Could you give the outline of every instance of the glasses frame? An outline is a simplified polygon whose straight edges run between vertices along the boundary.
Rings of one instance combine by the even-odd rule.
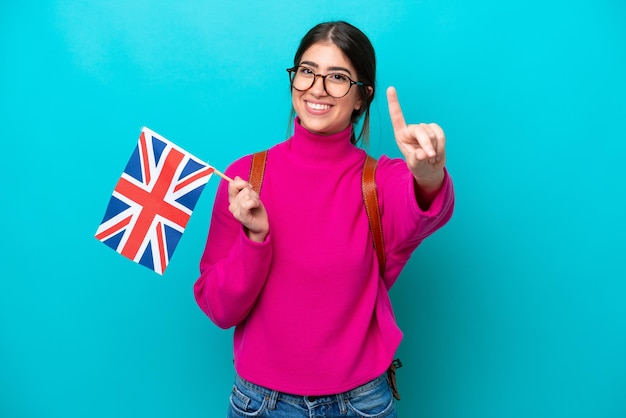
[[[358,81],[353,81],[350,77],[345,74],[341,73],[330,73],[325,75],[321,74],[313,73],[313,78],[310,86],[303,90],[297,88],[293,85],[297,71],[300,67],[312,70],[308,67],[303,65],[298,65],[293,67],[286,69],[289,75],[291,87],[296,90],[302,92],[310,90],[314,86],[316,81],[318,77],[322,77],[322,83],[324,90],[329,97],[336,98],[341,98],[346,96],[350,92],[352,85],[362,86],[366,86],[366,84],[362,82]],[[340,74],[348,79],[350,83],[348,88],[345,94],[341,96],[334,96],[330,94],[326,88],[325,80],[328,76],[334,74]]]

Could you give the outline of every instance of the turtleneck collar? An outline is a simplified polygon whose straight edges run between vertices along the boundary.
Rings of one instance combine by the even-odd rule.
[[[354,152],[359,149],[350,142],[352,131],[352,126],[351,124],[345,129],[337,133],[329,135],[323,135],[311,132],[301,125],[300,119],[296,116],[294,126],[294,134],[288,142],[288,146],[290,154],[299,159],[302,163],[315,165],[326,164],[332,164],[338,161],[345,160],[348,156],[358,154]]]

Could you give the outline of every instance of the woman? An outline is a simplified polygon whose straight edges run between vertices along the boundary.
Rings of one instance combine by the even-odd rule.
[[[394,88],[388,90],[389,109],[396,140],[405,160],[382,156],[377,163],[376,180],[387,264],[381,277],[362,196],[362,169],[367,154],[355,144],[367,136],[370,106],[375,92],[375,53],[369,40],[361,31],[344,21],[318,24],[304,36],[294,58],[294,67],[289,69],[295,120],[293,136],[269,149],[261,193],[257,194],[247,182],[251,167],[251,155],[237,160],[225,172],[235,179],[229,183],[222,182],[218,188],[208,239],[200,264],[201,274],[194,288],[197,304],[220,328],[234,327],[234,355],[237,374],[231,397],[229,416],[340,416],[393,417],[397,414],[386,374],[403,334],[396,325],[388,292],[412,253],[422,240],[449,221],[453,207],[453,187],[445,168],[445,135],[437,124],[406,125]],[[363,129],[356,135],[356,123],[364,116]]]

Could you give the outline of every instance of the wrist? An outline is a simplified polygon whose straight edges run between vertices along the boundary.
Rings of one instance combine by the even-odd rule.
[[[247,228],[245,228],[245,233],[248,238],[249,239],[254,242],[260,243],[264,242],[269,232],[265,231],[255,232]]]
[[[427,210],[434,199],[442,188],[445,176],[443,169],[435,175],[426,177],[427,178],[414,176],[414,186],[415,196],[418,204],[422,210]]]
[[[416,187],[425,193],[437,193],[440,189],[443,184],[445,174],[443,169],[437,171],[431,175],[424,177],[420,177],[413,175]]]

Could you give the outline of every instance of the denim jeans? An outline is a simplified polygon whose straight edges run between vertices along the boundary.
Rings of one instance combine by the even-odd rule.
[[[385,373],[383,375],[369,382],[350,391],[334,395],[316,397],[291,395],[278,392],[256,385],[237,376],[231,393],[229,410],[227,417],[259,417],[292,418],[304,417],[308,418],[339,417],[397,418],[396,408],[391,390]]]

